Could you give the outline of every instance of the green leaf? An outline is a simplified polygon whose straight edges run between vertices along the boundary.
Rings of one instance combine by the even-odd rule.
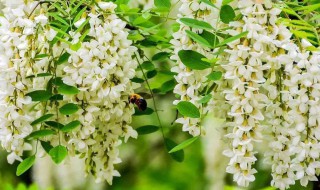
[[[57,85],[55,86],[60,86],[65,85],[63,82],[62,78],[60,77],[55,77],[57,78],[52,78],[52,84]]]
[[[222,5],[226,5],[232,2],[233,1],[235,0],[223,0]]]
[[[148,21],[151,17],[151,14],[149,18],[146,18],[142,16],[137,17],[133,22],[132,25],[135,25],[133,26],[141,24]]]
[[[135,30],[131,30],[129,33],[128,37],[126,37],[130,40],[136,41],[140,41],[144,39],[144,38],[139,32]]]
[[[183,149],[190,145],[198,139],[198,137],[194,137],[192,138],[191,138],[187,140],[186,140],[180,144],[176,146],[169,151],[169,153],[172,153]]]
[[[73,121],[72,121],[64,126],[65,127],[61,128],[61,131],[65,132],[69,132],[81,125],[81,122],[77,120]]]
[[[37,90],[26,94],[26,96],[30,96],[32,99],[32,101],[45,101],[49,100],[50,96],[51,98],[51,93],[47,91],[43,90]]]
[[[299,11],[304,10],[304,15],[306,15],[313,11],[318,10],[316,9],[320,9],[320,3],[317,4],[305,6],[302,6],[298,8],[295,9],[295,11]]]
[[[60,129],[64,127],[64,125],[55,121],[46,121],[45,124],[51,127],[58,129]]]
[[[66,147],[62,146],[63,145],[59,145],[53,148],[49,151],[49,154],[54,162],[57,164],[61,163],[65,158],[67,155],[68,151],[67,151]]]
[[[66,104],[60,108],[59,107],[59,112],[64,115],[70,115],[77,112],[79,108],[78,105],[72,103],[68,103]]]
[[[68,61],[68,60],[70,56],[70,54],[66,52],[65,53],[61,55],[56,63],[58,65],[60,65]]]
[[[59,10],[57,12],[64,14],[66,17],[68,14],[59,3],[53,3],[52,5]]]
[[[65,84],[58,87],[58,92],[64,95],[75,95],[79,93],[80,91],[80,90],[73,86],[65,85]]]
[[[56,94],[51,97],[50,98],[51,101],[56,101],[63,100],[63,95],[60,94]]]
[[[72,22],[72,25],[75,25],[73,24],[80,20],[82,15],[84,12],[85,10],[86,12],[87,7],[85,6],[82,10],[81,8],[81,12],[80,10],[74,18]],[[83,3],[79,3],[79,8],[82,4]],[[73,9],[72,13],[74,11]]]
[[[48,142],[44,141],[40,141],[41,143],[41,145],[45,151],[49,154],[50,150],[54,147]]]
[[[143,135],[148,134],[155,132],[159,130],[159,127],[158,126],[150,125],[147,125],[139,127],[135,130],[137,131],[139,135]]]
[[[177,104],[177,108],[179,112],[180,113],[184,116],[192,118],[200,118],[200,112],[198,108],[193,104],[190,102],[186,101],[182,101]]]
[[[146,80],[139,78],[135,77],[130,80],[133,82],[138,83],[142,83]]]
[[[215,8],[218,9],[210,0],[199,0],[202,2]]]
[[[154,70],[155,68],[155,67],[153,63],[149,61],[146,61],[142,63],[141,66],[143,69],[150,71],[150,70]]]
[[[293,34],[300,38],[316,37],[312,34],[314,33],[311,33],[303,31],[293,30],[295,31],[292,31]]]
[[[154,0],[154,5],[159,8],[168,8],[169,9],[171,5],[171,4],[170,0]]]
[[[199,70],[201,70],[206,69],[211,67],[211,65],[207,62],[200,60],[203,58],[205,58],[206,57],[201,54],[192,50],[180,50],[178,53],[178,55],[182,63],[186,66],[192,69]]]
[[[212,81],[220,80],[222,76],[222,72],[218,71],[210,73],[207,77],[209,80],[214,80]]]
[[[175,88],[176,84],[176,80],[172,80],[168,81],[164,83],[163,82],[163,86],[162,84],[160,91],[165,93],[171,91]]]
[[[34,155],[32,156],[27,158],[22,161],[18,166],[16,171],[16,175],[19,176],[26,172],[27,170],[31,168],[35,161],[35,157]]]
[[[157,71],[155,70],[151,70],[153,71],[149,71],[146,73],[146,77],[149,79],[150,79],[156,76],[157,75]]]
[[[47,114],[45,115],[44,115],[37,119],[32,122],[31,125],[35,125],[40,123],[52,117],[53,116],[55,115],[53,114]]]
[[[235,36],[233,36],[229,38],[228,38],[219,44],[218,43],[217,47],[222,46],[229,43],[241,38],[247,36],[248,32],[249,31],[244,31],[246,32],[243,32]]]
[[[210,94],[205,95],[203,98],[202,97],[199,101],[198,99],[198,103],[204,104],[210,101],[212,97],[212,95]]]
[[[40,130],[32,132],[27,138],[28,139],[35,139],[51,135],[55,134],[55,131],[54,131],[47,129],[42,129],[44,130]]]
[[[193,40],[194,41],[206,47],[212,47],[210,43],[205,39],[196,33],[193,32],[189,30],[184,31],[186,32],[187,36]]]
[[[190,18],[181,18],[180,21],[184,24],[190,27],[195,28],[208,30],[212,30],[213,28],[209,23],[202,21]]]
[[[178,162],[182,162],[184,159],[184,151],[182,150],[181,150],[171,153],[170,154],[171,157]],[[165,139],[165,145],[167,150],[169,151],[176,146],[177,146],[177,143],[176,143],[170,139],[166,138]]]
[[[48,54],[39,54],[35,56],[35,59],[41,59],[46,57],[50,57],[49,56]]]
[[[148,107],[147,108],[145,111],[141,111],[137,108],[135,108],[135,113],[132,115],[136,116],[149,115],[151,115],[154,111],[154,110]]]
[[[234,20],[235,16],[236,16],[234,11],[232,7],[229,5],[224,5],[221,7],[220,14],[220,18],[222,22],[227,24],[232,21]]]
[[[56,13],[49,12],[48,15],[55,18],[55,20],[59,21],[65,25],[67,26],[70,24],[68,22],[61,17]]]
[[[162,61],[169,57],[170,55],[170,53],[166,52],[160,52],[156,54],[152,57],[153,62],[154,61]]]
[[[218,43],[219,45],[219,40],[217,36],[214,34],[205,30],[200,34],[198,35],[200,36],[207,41],[210,45],[210,47],[215,47]]]

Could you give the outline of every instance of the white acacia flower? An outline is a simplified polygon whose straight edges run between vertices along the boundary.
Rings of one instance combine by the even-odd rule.
[[[180,23],[180,29],[172,35],[173,39],[170,41],[174,48],[174,53],[170,59],[177,61],[177,65],[172,68],[171,71],[177,73],[175,77],[177,84],[173,92],[179,96],[179,100],[173,102],[177,104],[181,101],[189,101],[193,103],[201,112],[201,114],[205,114],[213,110],[214,105],[215,101],[210,100],[206,106],[204,106],[198,102],[202,97],[201,91],[208,85],[208,81],[206,77],[213,69],[197,70],[193,70],[185,66],[181,61],[177,53],[181,50],[193,50],[211,58],[210,51],[212,51],[208,48],[203,47],[190,39],[187,35],[185,31],[190,30],[197,33],[201,33],[204,31],[201,29],[197,29],[191,28],[180,22],[179,18],[178,20],[176,21]],[[199,2],[195,0],[182,0],[178,16],[180,18],[192,18],[205,21],[209,23],[213,26],[216,24],[217,20],[218,10],[202,2]],[[200,118],[195,118],[181,117],[176,120],[176,122],[182,124],[182,130],[189,132],[192,136],[204,135],[204,129],[201,129],[201,123]],[[221,1],[219,1],[215,4],[220,7]]]

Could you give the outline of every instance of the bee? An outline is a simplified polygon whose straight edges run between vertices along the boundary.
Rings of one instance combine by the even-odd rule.
[[[140,111],[145,111],[147,107],[147,103],[145,99],[138,94],[133,94],[131,95],[130,95],[128,99],[129,101],[129,103],[136,104],[136,105]]]

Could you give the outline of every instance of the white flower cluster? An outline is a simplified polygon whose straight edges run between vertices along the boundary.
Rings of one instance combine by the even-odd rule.
[[[319,52],[311,52],[304,50],[309,43],[303,39],[302,44],[302,49],[299,49],[295,44],[291,43],[284,44],[282,47],[286,50],[287,54],[280,54],[276,59],[283,64],[282,79],[282,84],[277,84],[281,90],[280,94],[281,98],[278,109],[273,109],[277,116],[276,121],[273,126],[273,131],[274,141],[270,143],[272,151],[268,153],[268,159],[272,164],[272,174],[273,178],[272,185],[281,189],[289,188],[289,186],[295,184],[295,180],[300,180],[301,186],[306,186],[309,181],[317,181],[316,174],[320,167],[319,156],[320,150],[318,122],[319,114],[319,82],[320,66],[319,68],[320,59]]]
[[[193,70],[185,66],[181,61],[177,53],[181,50],[193,50],[202,54],[208,57],[212,57],[209,53],[211,50],[208,48],[204,48],[191,40],[186,34],[186,30],[192,30],[193,32],[202,33],[202,30],[196,29],[192,29],[188,26],[185,25],[178,20],[180,24],[180,28],[177,32],[173,34],[173,38],[171,41],[174,47],[174,55],[170,58],[177,61],[177,65],[170,70],[178,74],[174,77],[178,83],[174,89],[174,93],[180,96],[180,100],[173,101],[175,105],[182,101],[189,101],[195,105],[201,112],[201,114],[205,114],[210,110],[203,108],[202,104],[198,102],[202,97],[200,93],[208,84],[206,76],[212,72],[212,69],[198,70]],[[195,0],[182,0],[178,16],[180,18],[192,18],[205,21],[213,25],[215,25],[217,21],[218,10],[202,2]],[[176,120],[176,122],[182,124],[183,131],[187,131],[194,136],[198,136],[204,133],[204,131],[201,127],[200,122],[201,122],[200,118],[181,117]],[[221,5],[221,2],[216,5],[218,6]],[[212,102],[207,103],[212,105]]]
[[[105,12],[96,11],[94,8],[88,16],[89,20],[90,28],[88,35],[91,39],[87,42],[83,42],[80,48],[76,51],[69,48],[67,50],[70,54],[69,65],[64,67],[63,82],[72,86],[77,86],[80,90],[76,97],[72,97],[73,100],[78,102],[82,109],[78,114],[72,117],[81,121],[82,127],[77,131],[73,131],[70,135],[69,145],[71,150],[77,151],[84,154],[86,161],[86,171],[95,175],[97,182],[106,179],[111,185],[113,176],[117,176],[121,175],[114,169],[114,164],[121,162],[118,147],[121,143],[120,137],[125,137],[125,142],[130,137],[137,138],[137,132],[129,125],[131,122],[131,117],[134,111],[132,106],[128,102],[128,96],[133,93],[130,79],[134,77],[137,64],[131,57],[136,49],[131,46],[131,41],[127,40],[128,33],[125,28],[126,23],[113,14],[116,5],[112,3],[99,3],[99,7]],[[79,37],[83,34],[71,34]],[[78,40],[74,38],[74,44],[78,43]]]
[[[30,124],[34,119],[34,113],[29,112],[33,105],[30,97],[25,95],[35,87],[43,89],[43,79],[32,80],[27,78],[35,73],[43,73],[43,69],[46,64],[46,60],[38,61],[35,60],[35,55],[37,51],[45,53],[46,45],[44,35],[38,35],[35,30],[42,30],[46,22],[46,18],[43,14],[39,14],[35,17],[29,15],[38,3],[29,0],[25,5],[24,1],[9,1],[3,1],[6,7],[3,11],[5,17],[0,17],[0,92],[0,141],[2,146],[10,153],[8,157],[8,162],[12,163],[16,160],[20,160],[24,150],[31,150],[31,145],[25,142],[24,138],[30,134],[34,130]]]
[[[133,106],[129,104],[128,97],[133,91],[130,79],[134,77],[137,63],[131,58],[136,48],[131,46],[132,42],[127,39],[128,32],[125,28],[126,24],[114,14],[115,4],[108,2],[98,2],[97,6],[91,7],[91,13],[74,24],[78,29],[88,19],[88,30],[77,32],[69,31],[71,38],[63,40],[72,40],[72,45],[62,42],[49,45],[57,33],[48,23],[48,18],[45,11],[47,7],[36,1],[20,1],[5,1],[4,17],[0,17],[1,24],[0,30],[0,141],[2,146],[9,152],[8,160],[10,164],[17,160],[22,161],[21,157],[24,150],[32,150],[31,145],[25,142],[25,138],[34,131],[44,129],[43,123],[31,127],[31,122],[45,114],[53,114],[57,122],[65,124],[78,120],[82,124],[78,128],[66,133],[59,131],[54,135],[40,138],[44,141],[48,141],[52,146],[62,145],[67,147],[69,156],[81,155],[80,157],[85,159],[87,173],[93,174],[98,182],[105,180],[111,184],[114,176],[120,176],[119,172],[114,169],[114,164],[121,162],[118,146],[122,143],[122,137],[126,142],[130,137],[137,138],[137,133],[130,125],[132,115],[134,111]],[[79,88],[79,93],[75,95],[64,95],[62,100],[49,103],[41,103],[33,102],[30,96],[25,95],[36,90],[46,90],[51,77],[58,77],[54,80],[53,91],[57,90],[56,83],[60,83]],[[58,108],[67,103],[72,103],[78,105],[79,109],[76,113],[68,116],[58,115]],[[67,63],[53,67],[53,60],[57,60],[66,51],[70,56]],[[40,73],[46,73],[47,77],[36,77]],[[89,39],[84,41],[83,36]]]
[[[256,160],[253,143],[261,139],[261,123],[264,119],[262,111],[268,98],[260,92],[261,85],[265,83],[264,72],[268,68],[263,59],[268,52],[264,52],[269,48],[264,44],[268,39],[269,33],[266,33],[264,26],[268,24],[267,17],[271,25],[275,16],[272,14],[273,10],[269,11],[271,7],[266,4],[264,6],[251,0],[239,0],[238,7],[243,16],[242,20],[229,23],[234,29],[228,30],[229,35],[236,35],[242,32],[249,31],[247,37],[243,40],[237,40],[228,44],[230,49],[225,50],[229,55],[228,62],[222,66],[225,70],[224,78],[232,83],[230,87],[225,89],[225,97],[231,108],[228,114],[226,126],[229,132],[226,136],[231,139],[231,149],[224,151],[225,156],[231,157],[227,168],[227,172],[233,174],[233,179],[241,186],[248,186],[250,182],[255,181],[254,173],[258,172],[253,167]]]
[[[301,185],[306,186],[309,181],[317,181],[316,174],[319,169],[319,146],[318,137],[319,95],[319,69],[320,58],[318,52],[309,52],[303,49],[312,44],[303,39],[301,48],[291,41],[292,33],[283,25],[276,22],[281,10],[274,7],[272,2],[268,0],[261,1],[253,0],[238,0],[238,7],[243,16],[241,20],[229,23],[234,29],[228,31],[230,35],[235,35],[248,30],[247,38],[227,44],[231,48],[225,51],[229,54],[229,62],[222,66],[225,70],[224,78],[232,83],[230,88],[225,90],[225,97],[231,108],[227,118],[227,128],[230,133],[226,136],[232,140],[230,149],[223,152],[231,158],[226,172],[232,173],[236,182],[242,186],[248,186],[250,182],[255,180],[254,173],[258,172],[252,167],[256,160],[253,143],[262,140],[261,135],[262,130],[266,131],[271,137],[270,147],[271,151],[266,154],[268,160],[272,165],[272,185],[281,189],[285,189],[294,184],[296,180],[300,180]]]

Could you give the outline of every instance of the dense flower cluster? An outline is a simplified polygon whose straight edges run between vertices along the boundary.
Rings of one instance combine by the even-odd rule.
[[[205,114],[209,111],[207,108],[203,108],[202,104],[198,102],[202,97],[200,93],[208,85],[208,81],[206,76],[212,72],[212,69],[198,70],[193,70],[185,66],[181,61],[177,53],[181,50],[193,50],[198,52],[208,57],[213,57],[208,53],[211,51],[209,48],[205,48],[198,44],[192,41],[186,34],[186,30],[192,30],[193,32],[202,33],[202,30],[196,29],[192,29],[188,26],[185,25],[178,20],[180,24],[180,28],[177,32],[172,35],[174,39],[170,41],[174,47],[174,55],[170,58],[177,61],[178,65],[174,67],[170,70],[178,74],[174,77],[178,83],[174,89],[174,93],[180,96],[180,100],[173,101],[175,105],[182,101],[189,101],[195,105],[201,111],[201,114]],[[178,18],[192,18],[205,21],[213,25],[215,25],[217,21],[218,10],[202,2],[195,0],[183,0],[180,8],[179,8]],[[182,124],[183,131],[188,131],[191,135],[196,136],[203,134],[204,130],[200,126],[201,119],[199,118],[180,117],[175,122]],[[221,5],[221,1],[217,6]],[[212,101],[207,104],[212,104]]]
[[[46,7],[37,1],[5,1],[4,17],[0,17],[1,24],[0,29],[0,112],[0,141],[3,147],[9,152],[8,160],[10,164],[17,160],[22,161],[23,150],[32,150],[32,146],[24,139],[33,132],[44,129],[55,130],[55,134],[39,138],[44,142],[48,142],[54,147],[61,145],[66,147],[70,156],[80,155],[80,157],[85,159],[87,172],[93,174],[98,182],[105,180],[111,184],[113,176],[120,176],[119,172],[114,169],[114,164],[121,162],[118,146],[122,143],[122,136],[126,142],[129,137],[137,138],[137,133],[130,125],[132,115],[134,111],[133,106],[128,103],[128,97],[133,91],[130,79],[134,77],[137,63],[131,58],[136,48],[131,46],[132,42],[127,39],[128,32],[125,28],[126,24],[114,14],[115,4],[108,2],[98,2],[96,6],[91,7],[91,13],[84,13],[82,18],[73,25],[77,28],[81,28],[86,21],[88,30],[70,30],[67,38],[57,44],[52,42],[59,31],[48,24],[49,18],[45,11]],[[52,129],[50,124],[43,125],[42,123],[31,125],[33,121],[45,114],[51,114],[55,123],[60,123],[64,125],[79,121],[80,126],[71,131],[67,130],[62,133],[59,129]],[[51,101],[36,103],[26,94],[36,91],[46,91],[54,96]],[[59,114],[59,109],[66,104],[76,105],[79,109],[76,113],[65,116]],[[60,85],[75,89],[77,93],[58,95]],[[69,58],[65,64],[55,65],[54,61],[59,59],[60,55],[67,55]],[[43,77],[38,77],[37,74],[43,74]],[[85,36],[89,40],[84,40]]]
[[[226,172],[234,174],[234,179],[240,186],[248,186],[255,178],[253,174],[257,171],[252,167],[256,160],[253,142],[262,140],[262,131],[270,135],[270,147],[271,151],[266,154],[268,162],[272,164],[272,185],[281,189],[285,189],[294,184],[296,180],[300,180],[301,185],[306,186],[309,181],[317,181],[316,172],[319,168],[319,143],[316,136],[318,109],[318,82],[320,58],[317,52],[309,52],[303,49],[312,45],[303,39],[301,48],[291,41],[292,33],[283,25],[277,22],[281,10],[274,7],[271,1],[238,0],[238,7],[243,17],[240,21],[229,23],[234,29],[228,31],[232,36],[244,31],[248,31],[246,38],[228,44],[230,48],[226,52],[230,54],[228,63],[223,66],[226,71],[223,78],[232,82],[231,88],[225,90],[225,98],[232,107],[227,117],[226,125],[230,133],[226,136],[232,139],[230,150],[226,150],[225,154],[231,158]]]
[[[235,35],[245,31],[249,32],[246,38],[242,41],[238,40],[228,44],[231,49],[225,50],[229,55],[229,62],[222,66],[226,71],[224,77],[227,80],[232,81],[229,89],[225,89],[225,97],[231,108],[228,114],[226,125],[230,132],[227,137],[231,139],[231,149],[224,152],[227,156],[231,158],[226,172],[232,173],[236,182],[242,186],[246,186],[255,179],[253,174],[257,171],[252,167],[257,159],[254,154],[253,143],[261,139],[261,123],[264,119],[262,112],[267,97],[260,93],[260,89],[265,80],[263,73],[268,67],[261,58],[265,57],[268,52],[266,51],[269,47],[265,44],[268,39],[269,34],[265,32],[265,25],[267,25],[267,16],[271,23],[274,19],[275,15],[269,14],[270,6],[266,6],[266,11],[262,4],[257,4],[253,1],[249,0],[247,1],[239,1],[238,6],[243,16],[242,20],[233,22],[229,24],[235,29],[227,31],[232,35]],[[272,9],[270,12],[274,12]]]
[[[7,162],[12,163],[16,160],[20,160],[24,150],[30,150],[32,145],[25,143],[24,138],[34,130],[30,124],[34,119],[32,113],[28,112],[32,105],[31,97],[26,96],[26,93],[32,90],[35,86],[40,88],[40,84],[44,82],[38,80],[34,83],[26,77],[31,75],[36,71],[41,73],[47,61],[40,61],[36,63],[34,59],[35,57],[37,47],[44,46],[46,45],[42,36],[36,34],[37,28],[41,28],[46,21],[42,14],[35,17],[29,17],[29,15],[36,5],[36,2],[30,2],[24,5],[23,1],[5,1],[6,8],[3,10],[5,17],[0,17],[1,24],[0,29],[0,89],[1,93],[0,100],[0,108],[1,112],[0,119],[0,140],[3,147],[10,152]],[[37,38],[39,38],[38,42],[33,41]]]
[[[93,37],[90,41],[82,43],[81,48],[76,51],[69,48],[67,50],[70,54],[69,62],[70,64],[63,69],[65,73],[63,79],[64,83],[73,86],[78,86],[81,92],[71,99],[81,102],[81,112],[76,115],[74,119],[79,119],[83,125],[80,130],[71,132],[69,142],[71,149],[85,154],[87,166],[86,170],[95,175],[98,181],[106,179],[110,184],[112,181],[112,176],[119,176],[113,165],[120,162],[118,146],[122,143],[119,137],[125,137],[125,142],[130,137],[136,138],[137,134],[129,124],[131,123],[131,117],[133,113],[133,107],[128,104],[128,96],[133,93],[130,79],[134,77],[137,64],[131,57],[133,53],[136,49],[131,46],[131,41],[127,40],[128,33],[124,29],[126,24],[114,14],[105,14],[93,11],[88,15],[89,19],[90,29],[88,36]],[[114,3],[104,3],[99,6],[106,12],[113,12],[116,7]],[[74,44],[78,43],[78,39],[74,38]],[[72,35],[80,37],[83,34],[74,34]]]

